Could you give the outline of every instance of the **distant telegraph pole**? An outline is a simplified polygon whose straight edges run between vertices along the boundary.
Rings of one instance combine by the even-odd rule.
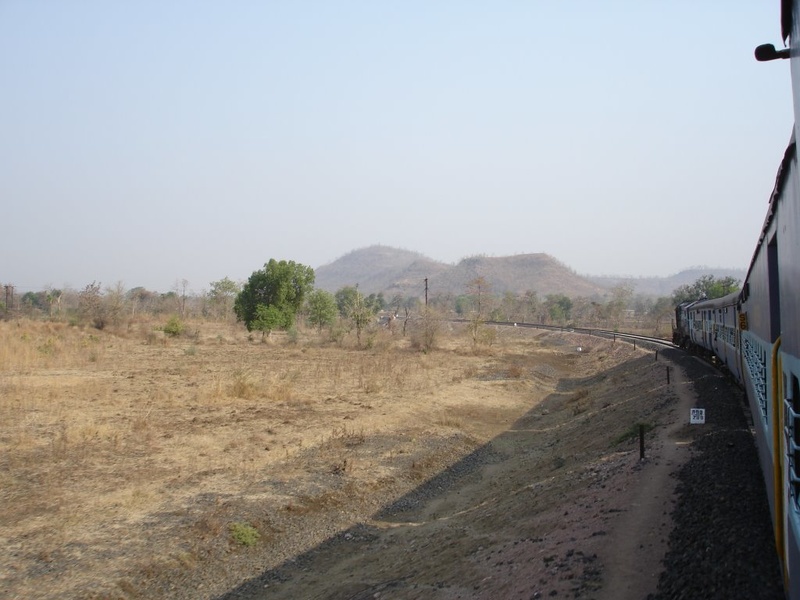
[[[425,305],[427,308],[428,302],[428,278],[426,278],[424,279],[425,287]]]

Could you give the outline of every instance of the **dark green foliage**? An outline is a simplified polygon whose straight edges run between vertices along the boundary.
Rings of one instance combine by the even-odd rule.
[[[243,321],[249,331],[256,329],[267,333],[267,327],[284,329],[293,324],[298,310],[302,307],[306,295],[311,291],[314,281],[314,272],[312,268],[292,261],[270,259],[263,269],[253,272],[236,299],[234,309],[238,320]],[[259,306],[271,307],[272,311],[259,313]]]
[[[365,298],[365,302],[366,306],[372,310],[373,314],[376,314],[382,310],[386,307],[386,302],[382,293],[375,294],[373,293]]]
[[[473,301],[471,296],[462,294],[455,298],[455,311],[459,316],[463,316],[469,314],[473,309]]]
[[[377,294],[373,293],[365,297],[359,292],[357,286],[345,286],[337,291],[335,295],[335,299],[339,312],[342,317],[349,318],[352,308],[357,304],[362,305],[374,315],[386,308],[387,304],[382,292]]]
[[[566,324],[571,318],[571,312],[573,305],[572,300],[563,294],[552,294],[547,296],[544,305],[552,322],[558,324]]]
[[[45,291],[35,292],[29,291],[24,294],[21,299],[21,303],[23,306],[35,308],[42,311],[46,311],[49,309],[49,305],[47,301],[47,294]]]
[[[673,292],[672,301],[675,306],[684,302],[688,302],[703,299],[710,299],[719,298],[734,292],[740,288],[741,281],[729,276],[718,279],[711,275],[704,275],[697,279],[693,284],[680,286]]]
[[[359,293],[356,287],[350,286],[346,286],[339,289],[335,294],[335,299],[339,312],[342,317],[347,318],[352,306],[356,303]]]
[[[293,323],[294,317],[286,311],[281,311],[276,305],[264,305],[262,304],[257,306],[255,319],[251,324],[250,330],[261,331],[264,336],[269,335],[273,330],[280,329],[288,329]]]

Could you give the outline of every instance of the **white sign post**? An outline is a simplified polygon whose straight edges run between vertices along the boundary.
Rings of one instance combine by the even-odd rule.
[[[690,411],[690,424],[705,424],[705,409],[699,408],[692,408]]]

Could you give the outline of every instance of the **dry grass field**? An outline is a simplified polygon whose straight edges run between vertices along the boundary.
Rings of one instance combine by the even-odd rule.
[[[250,338],[242,327],[200,322],[190,324],[189,335],[170,339],[157,330],[159,323],[136,322],[116,331],[96,331],[57,322],[0,321],[0,546],[0,596],[7,598],[212,598],[307,551],[354,524],[371,521],[380,510],[504,432],[523,418],[541,421],[542,431],[598,414],[616,402],[629,403],[634,392],[622,393],[630,377],[613,370],[648,353],[600,339],[575,340],[567,334],[508,328],[486,337],[494,343],[474,348],[469,334],[442,326],[436,351],[421,352],[397,332],[380,331],[370,338],[369,349],[354,348],[352,339],[336,345],[308,331],[293,339],[275,334],[266,343]],[[575,470],[588,451],[562,446],[566,438],[553,438],[553,452],[541,460],[548,478]],[[599,455],[619,452],[610,442],[650,409],[637,409],[602,426]],[[536,410],[546,397],[548,409]]]

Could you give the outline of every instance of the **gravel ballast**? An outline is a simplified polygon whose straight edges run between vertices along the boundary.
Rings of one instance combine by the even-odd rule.
[[[677,500],[673,515],[674,526],[669,539],[669,549],[664,561],[665,569],[659,580],[657,594],[649,596],[652,600],[713,598],[728,599],[781,599],[785,597],[773,536],[764,481],[758,460],[754,437],[748,424],[744,394],[734,383],[696,358],[669,350],[692,382],[698,399],[697,407],[705,409],[706,421],[692,446],[692,457],[678,472]]]

